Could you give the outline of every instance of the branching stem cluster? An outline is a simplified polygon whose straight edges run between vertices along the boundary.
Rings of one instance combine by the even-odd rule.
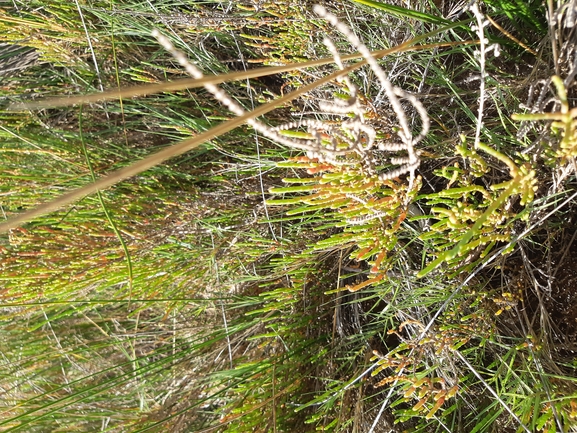
[[[409,189],[415,180],[415,172],[421,162],[415,146],[428,134],[430,122],[425,108],[417,98],[401,89],[393,86],[386,74],[368,49],[350,29],[322,6],[316,6],[315,11],[320,17],[325,19],[344,35],[354,48],[360,52],[376,75],[390,102],[400,127],[398,133],[401,143],[377,142],[377,131],[367,123],[364,115],[365,111],[358,96],[358,89],[348,76],[338,79],[347,87],[349,96],[346,100],[338,99],[319,103],[319,108],[327,114],[341,116],[346,118],[336,124],[313,119],[306,119],[274,127],[269,126],[253,118],[247,119],[248,124],[265,137],[283,145],[306,152],[307,157],[339,166],[360,162],[368,175],[378,174],[379,179],[384,180],[390,179],[409,173]],[[203,73],[181,52],[176,49],[167,38],[155,30],[153,34],[159,42],[185,69],[194,79],[203,79]],[[222,104],[237,116],[246,115],[245,109],[221,88],[211,83],[207,83],[203,86]],[[394,156],[390,158],[390,164],[397,167],[384,172],[377,173],[374,150],[397,153],[406,150],[406,156]],[[401,99],[407,100],[421,118],[421,131],[415,136],[409,125],[406,113],[401,103]],[[344,70],[345,66],[333,42],[327,38],[324,42],[331,53],[339,69]],[[307,134],[299,135],[290,132],[303,127],[307,127]]]

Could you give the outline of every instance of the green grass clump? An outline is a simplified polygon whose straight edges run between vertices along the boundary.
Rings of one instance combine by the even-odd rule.
[[[38,51],[39,63],[0,77],[0,206],[6,230],[0,234],[0,382],[2,431],[178,431],[267,432],[490,431],[577,432],[577,325],[577,280],[574,276],[575,161],[577,144],[573,53],[576,45],[568,2],[547,2],[547,14],[539,2],[485,1],[459,6],[441,2],[326,1],[352,33],[333,20],[312,14],[312,4],[282,0],[257,4],[182,1],[65,3],[56,0],[4,8],[0,13],[1,40]],[[130,95],[29,109],[7,105],[48,96],[62,96],[181,79],[187,62],[172,57],[170,43],[207,74],[198,83],[138,89]],[[353,63],[347,54],[363,48],[354,35],[379,52],[379,67]],[[296,62],[270,77],[270,69],[254,72],[253,64],[275,65]],[[164,49],[150,35],[153,27],[170,38]],[[233,73],[219,85],[226,95],[211,86],[211,76]],[[321,55],[333,57],[337,72],[326,61],[313,63]],[[72,191],[65,207],[53,201]],[[321,40],[328,32],[335,43],[322,46]],[[40,206],[35,218],[25,212]]]

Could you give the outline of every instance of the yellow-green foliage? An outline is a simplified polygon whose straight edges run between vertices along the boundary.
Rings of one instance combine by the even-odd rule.
[[[18,17],[0,9],[0,30],[4,41],[13,42],[38,49],[41,59],[59,65],[72,65],[81,66],[84,62],[78,57],[73,57],[71,47],[83,48],[86,41],[85,36],[78,22],[73,22],[64,17],[76,14],[76,7],[72,1],[69,5],[63,2],[58,5],[52,5],[30,11],[23,9]]]
[[[465,139],[456,149],[465,161],[462,165],[457,162],[438,171],[437,175],[450,179],[447,188],[439,192],[421,196],[431,208],[433,218],[439,220],[420,238],[432,243],[432,254],[436,257],[427,267],[420,272],[419,276],[425,275],[444,262],[453,265],[453,270],[460,273],[464,270],[462,265],[472,267],[488,253],[497,242],[509,242],[511,238],[511,222],[519,216],[520,210],[513,207],[515,196],[520,196],[519,204],[525,207],[533,201],[536,185],[535,172],[529,163],[518,165],[505,155],[481,143],[478,148],[507,165],[511,180],[491,185],[488,189],[476,181],[489,172],[489,168],[486,160],[474,150],[468,149]]]
[[[324,251],[335,249],[353,248],[350,258],[357,260],[367,260],[371,266],[371,275],[368,280],[349,289],[353,292],[383,279],[388,265],[387,255],[397,243],[397,231],[407,215],[406,204],[414,198],[420,187],[419,179],[409,192],[405,183],[397,179],[381,180],[377,175],[367,176],[359,165],[338,166],[320,162],[304,157],[288,163],[279,163],[280,166],[305,169],[311,174],[321,174],[310,178],[283,179],[286,182],[297,186],[270,189],[273,194],[298,193],[305,193],[300,196],[287,199],[269,200],[268,205],[282,205],[303,204],[288,211],[288,215],[318,213],[322,219],[322,228],[342,228],[342,230],[318,242],[312,247],[310,251]]]
[[[402,400],[406,402],[418,400],[411,410],[404,410],[401,418],[407,419],[413,416],[424,415],[427,419],[433,417],[445,401],[455,396],[459,390],[458,378],[451,379],[452,384],[443,378],[434,376],[432,371],[426,368],[422,361],[425,357],[426,352],[434,352],[436,356],[446,358],[451,356],[451,352],[466,343],[470,337],[469,329],[465,326],[458,328],[431,333],[427,337],[410,340],[404,339],[402,335],[403,329],[409,325],[415,327],[419,333],[426,329],[419,321],[406,321],[400,325],[398,330],[390,330],[389,334],[395,333],[404,341],[395,349],[383,356],[376,351],[372,360],[377,362],[378,366],[372,371],[373,376],[385,371],[393,372],[376,384],[378,388],[395,382],[401,384]]]
[[[515,114],[511,117],[515,120],[539,121],[540,120],[552,121],[551,128],[554,135],[560,138],[559,146],[556,150],[555,156],[561,159],[562,164],[569,158],[577,156],[577,108],[570,109],[567,97],[567,91],[561,78],[554,75],[551,79],[556,88],[561,108],[561,112],[526,114]]]
[[[552,402],[544,403],[536,422],[536,428],[544,433],[554,433],[558,431],[556,422],[555,421],[555,416],[560,418],[564,426],[569,426],[574,425],[577,420],[577,402],[574,397],[570,398],[565,398]],[[525,412],[526,416],[525,422],[531,421],[530,420],[531,411]]]
[[[328,31],[325,23],[318,20],[313,20],[306,16],[302,7],[298,2],[292,3],[273,1],[268,0],[255,5],[248,6],[237,4],[237,8],[251,14],[246,18],[247,22],[246,27],[248,31],[241,33],[246,45],[254,47],[265,56],[261,59],[252,59],[252,63],[261,62],[266,65],[281,64],[309,60],[308,55],[310,48],[309,44],[311,35],[319,32],[319,28],[323,28],[323,32]],[[287,20],[291,21],[291,25],[287,26]]]

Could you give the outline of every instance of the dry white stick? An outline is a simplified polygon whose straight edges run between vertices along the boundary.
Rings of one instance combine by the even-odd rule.
[[[484,28],[491,23],[485,19],[478,6],[477,1],[475,1],[468,7],[474,15],[477,21],[476,25],[471,26],[471,29],[477,33],[480,41],[480,48],[474,52],[479,59],[480,73],[479,106],[478,109],[477,122],[474,146],[476,150],[479,147],[481,131],[483,124],[484,105],[486,98],[486,88],[485,90],[487,76],[486,69],[486,53],[490,51],[493,47],[487,47],[488,41],[484,34]],[[496,44],[494,47],[496,57],[498,55],[498,47]]]
[[[407,150],[408,154],[408,159],[406,164],[390,172],[378,175],[381,180],[389,179],[406,173],[410,174],[410,186],[411,188],[415,177],[415,171],[419,165],[420,161],[418,154],[414,148],[415,144],[422,140],[428,132],[430,125],[429,117],[424,107],[417,98],[400,89],[393,86],[383,69],[379,66],[376,60],[368,49],[352,31],[334,15],[330,13],[323,6],[317,5],[313,9],[320,17],[325,19],[346,37],[349,41],[363,56],[379,80],[388,98],[397,117],[400,126],[399,135],[405,146],[394,146],[403,150]],[[422,124],[422,129],[420,134],[414,137],[409,125],[406,114],[400,102],[399,98],[404,98],[414,107],[421,118]],[[337,64],[342,67],[341,59],[335,55],[334,45],[328,44],[329,48],[336,59]],[[390,150],[388,145],[379,145],[379,150]],[[368,145],[364,149],[365,153],[368,147]]]

